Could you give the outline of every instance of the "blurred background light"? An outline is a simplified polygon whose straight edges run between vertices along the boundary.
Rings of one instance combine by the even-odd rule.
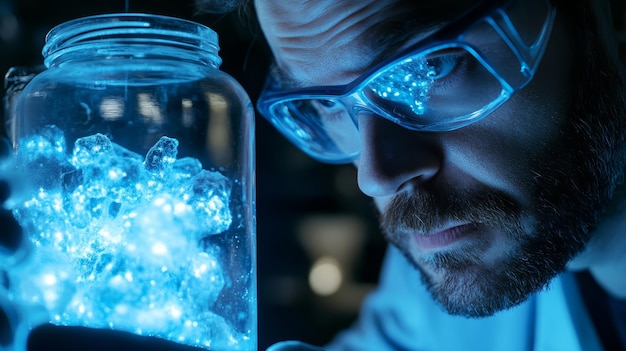
[[[313,292],[322,296],[328,296],[337,292],[342,284],[343,277],[338,261],[331,257],[320,257],[312,266],[309,275],[309,284]]]

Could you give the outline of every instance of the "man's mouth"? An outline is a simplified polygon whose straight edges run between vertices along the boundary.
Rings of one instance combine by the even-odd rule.
[[[428,233],[418,233],[414,235],[415,241],[419,250],[424,253],[429,253],[442,250],[460,241],[477,232],[478,226],[476,223],[458,223],[454,224],[449,224]]]

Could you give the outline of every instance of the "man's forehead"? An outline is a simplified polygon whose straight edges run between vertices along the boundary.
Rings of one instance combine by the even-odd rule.
[[[295,28],[317,23],[321,25],[317,28],[311,28],[312,31],[323,30],[324,24],[337,24],[355,17],[361,12],[365,13],[367,8],[375,8],[380,15],[380,24],[383,28],[386,22],[396,27],[401,23],[407,23],[403,26],[408,28],[411,23],[426,27],[432,24],[453,19],[483,0],[321,0],[293,1],[287,2],[280,0],[256,0],[256,7],[261,9],[260,14],[260,21],[270,21],[279,26]],[[392,16],[385,18],[385,13],[394,14]]]

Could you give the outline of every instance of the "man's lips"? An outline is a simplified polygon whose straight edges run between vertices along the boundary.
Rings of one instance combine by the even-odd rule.
[[[415,234],[414,237],[417,245],[420,250],[424,252],[432,252],[440,250],[462,239],[472,233],[476,231],[478,225],[471,223],[450,225],[440,230],[437,230],[427,234]]]

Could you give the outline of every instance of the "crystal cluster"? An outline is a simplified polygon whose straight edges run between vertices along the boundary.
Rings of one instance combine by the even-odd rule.
[[[13,213],[30,235],[32,252],[25,263],[10,271],[9,276],[15,300],[45,311],[52,323],[124,330],[145,335],[151,335],[193,345],[208,346],[221,340],[235,342],[241,338],[220,315],[212,313],[211,309],[227,280],[219,261],[220,247],[202,247],[200,238],[225,232],[233,221],[229,204],[231,182],[220,173],[204,170],[199,160],[191,158],[177,158],[178,140],[163,136],[143,157],[114,143],[104,135],[97,134],[76,140],[73,151],[68,157],[63,132],[53,126],[49,126],[41,133],[20,142],[20,167],[28,171],[36,190]]]

